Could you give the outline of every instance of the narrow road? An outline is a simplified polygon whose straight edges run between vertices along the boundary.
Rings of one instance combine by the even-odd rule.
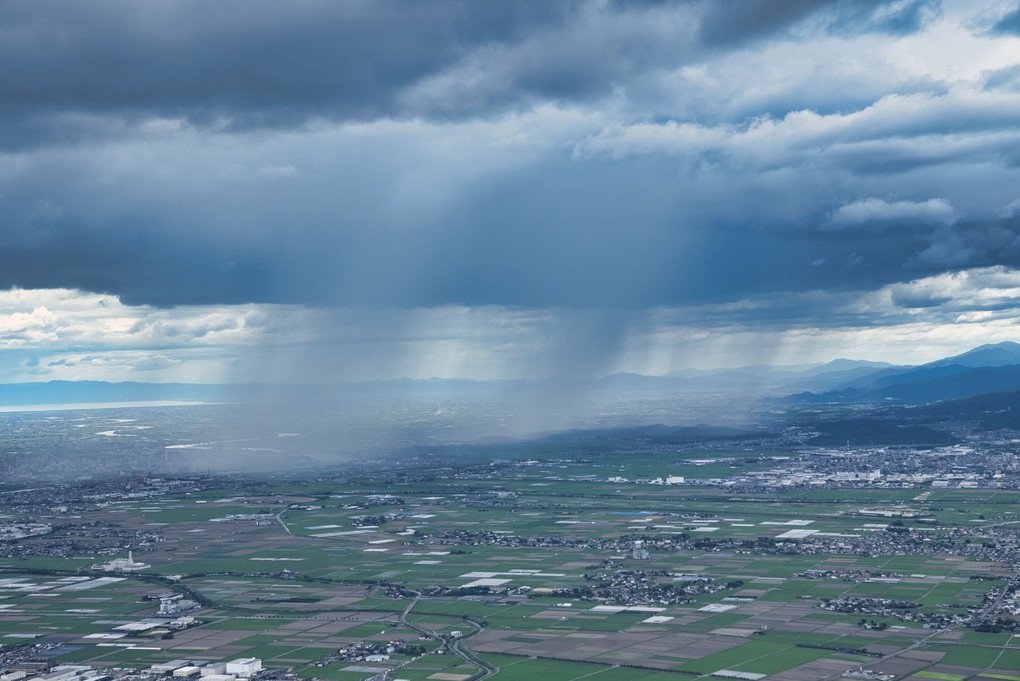
[[[292,535],[294,534],[289,528],[285,522],[282,518],[283,513],[291,509],[292,506],[288,506],[288,507],[280,511],[275,517],[278,522],[281,526],[287,533]]]

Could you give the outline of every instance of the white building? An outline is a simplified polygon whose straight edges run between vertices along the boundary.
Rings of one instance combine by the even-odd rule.
[[[106,563],[93,564],[90,569],[114,572],[127,572],[143,570],[152,567],[148,564],[139,562],[135,562],[131,551],[129,551],[127,558],[120,558],[114,559]]]
[[[257,658],[240,658],[226,663],[225,674],[232,674],[242,678],[249,678],[253,676],[262,669],[262,661]]]
[[[652,555],[645,549],[643,540],[635,540],[633,544],[631,558],[637,560],[650,560]]]
[[[214,663],[210,663],[205,665],[200,668],[200,675],[203,677],[215,675],[224,675],[226,668],[226,662],[216,662]]]

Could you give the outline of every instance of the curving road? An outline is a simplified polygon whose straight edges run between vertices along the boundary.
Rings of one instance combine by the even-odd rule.
[[[418,625],[408,622],[406,618],[422,597],[420,593],[414,591],[415,597],[411,602],[401,613],[398,617],[399,623],[422,636],[442,642],[442,647],[448,648],[467,663],[477,667],[479,671],[469,681],[481,681],[488,678],[498,672],[497,667],[477,657],[470,649],[463,645],[465,640],[481,632],[486,628],[483,624],[467,618],[462,618],[474,627],[474,631],[458,638],[448,639],[428,631]],[[380,681],[387,681],[394,672],[405,665],[401,665],[375,677]]]

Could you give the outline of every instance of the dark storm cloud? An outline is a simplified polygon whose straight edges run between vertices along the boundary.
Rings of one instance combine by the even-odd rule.
[[[72,286],[120,294],[125,302],[161,305],[257,301],[293,303],[429,306],[447,303],[629,308],[731,300],[752,293],[879,286],[902,278],[906,262],[914,276],[946,266],[1020,262],[1011,230],[971,227],[962,231],[966,248],[949,248],[922,208],[894,211],[895,229],[884,229],[881,240],[868,220],[880,219],[885,203],[840,230],[791,229],[781,217],[754,214],[772,196],[769,188],[742,181],[741,190],[724,212],[677,195],[666,163],[659,159],[632,159],[619,163],[559,161],[521,170],[457,203],[456,213],[433,220],[382,225],[369,235],[328,209],[304,211],[296,201],[289,210],[302,229],[291,231],[287,223],[251,222],[246,238],[226,239],[215,229],[216,214],[194,214],[200,225],[186,232],[157,211],[139,213],[119,224],[83,223],[53,205],[35,206],[35,227],[0,250],[0,270],[8,281],[21,287]],[[692,189],[711,205],[728,197],[730,188],[702,183]],[[265,187],[267,204],[287,203],[287,194]],[[234,204],[257,199],[243,194],[226,198]],[[947,252],[968,262],[941,262]],[[150,224],[150,230],[135,230],[135,219]],[[831,264],[811,267],[819,259]]]
[[[317,116],[367,120],[380,116],[485,115],[547,99],[583,99],[606,95],[644,71],[672,67],[696,58],[703,50],[737,45],[781,33],[795,22],[819,13],[827,24],[845,32],[904,30],[919,26],[931,2],[883,3],[836,0],[745,0],[738,3],[692,2],[600,3],[524,1],[501,3],[354,1],[341,3],[307,0],[284,3],[165,1],[142,3],[119,0],[88,2],[14,0],[0,4],[0,115],[5,120],[3,142],[10,149],[78,136],[85,140],[117,132],[88,116],[112,112],[125,121],[149,115],[186,118],[195,124],[249,127],[293,125]]]
[[[1020,35],[1020,7],[1017,7],[1000,18],[995,22],[991,29],[992,33]]]
[[[146,111],[210,122],[221,116],[241,116],[248,125],[284,123],[319,113],[365,118],[392,112],[395,91],[447,65],[481,45],[518,40],[538,28],[559,25],[572,12],[572,4],[539,2],[464,3],[447,0],[413,3],[351,1],[339,3],[304,0],[283,4],[230,1],[211,3],[196,1],[138,3],[110,0],[85,3],[9,1],[0,6],[0,85],[4,92],[0,112],[13,118],[65,111]]]
[[[892,3],[856,2],[841,2],[836,5],[829,24],[829,31],[838,35],[851,35],[870,32],[903,35],[913,33],[923,28],[941,14],[941,2],[937,0],[906,0]]]
[[[939,14],[940,0],[909,0],[905,2],[871,2],[864,0],[788,0],[777,2],[762,2],[758,0],[735,0],[725,3],[715,3],[705,17],[702,36],[708,44],[739,42],[770,35],[814,14],[818,15],[817,20],[831,33],[845,35],[852,35],[867,32],[903,34],[917,31]]]
[[[170,235],[132,234],[130,229],[91,229],[73,223],[50,226],[44,236],[36,233],[34,239],[8,243],[0,256],[0,266],[4,271],[2,282],[3,287],[38,288],[62,287],[118,294],[124,303],[166,306],[184,303],[238,303],[272,298],[273,277],[280,269],[268,261],[269,253],[242,253],[219,244],[184,243]]]
[[[968,267],[994,265],[1020,266],[1020,219],[1012,218],[958,225],[951,229],[943,228],[934,230],[928,246],[910,259],[908,265],[934,271],[946,268]]]
[[[757,2],[753,0],[737,0],[731,3],[717,5],[709,11],[703,22],[703,36],[709,43],[734,43],[767,35],[774,31],[791,23],[820,8],[830,8],[838,4],[833,0],[789,0],[785,2]]]
[[[865,172],[843,163],[844,144],[833,160],[817,150],[781,149],[758,161],[765,169],[717,151],[710,167],[702,159],[653,154],[612,159],[554,154],[500,171],[470,169],[475,146],[465,141],[468,168],[446,178],[451,162],[429,158],[388,131],[372,142],[314,152],[315,139],[293,152],[298,169],[287,158],[267,167],[262,155],[232,157],[223,168],[220,151],[193,148],[206,138],[172,135],[131,166],[115,167],[135,145],[101,154],[86,150],[40,161],[34,171],[23,161],[18,184],[7,183],[0,207],[4,246],[0,251],[1,284],[25,287],[65,286],[119,294],[125,302],[156,304],[263,302],[419,306],[450,304],[636,308],[732,300],[748,295],[789,291],[867,289],[952,268],[991,265],[1020,265],[1016,218],[956,221],[958,207],[942,193],[1003,192],[1012,201],[1014,184],[992,164],[984,176],[967,166],[956,176],[943,170],[954,158],[992,160],[971,148],[942,150],[935,163],[918,162],[899,174]],[[883,200],[889,181],[918,199]],[[492,144],[476,148],[481,160],[492,163]],[[765,137],[748,145],[758,154],[773,144]],[[833,192],[833,176],[853,189]],[[430,141],[438,129],[426,128],[416,136]],[[158,164],[177,153],[177,167]],[[232,143],[244,149],[252,134]],[[1002,149],[998,137],[983,142]]]
[[[862,33],[900,36],[920,30],[939,15],[939,3],[930,1],[744,0],[729,2],[316,2],[107,2],[9,2],[0,5],[0,157],[0,286],[63,286],[119,294],[124,302],[157,304],[265,302],[392,306],[484,305],[638,308],[735,300],[751,294],[873,288],[948,268],[1020,264],[1011,217],[976,216],[958,198],[972,194],[992,212],[1010,203],[1017,140],[1008,136],[1019,110],[989,75],[983,99],[958,94],[929,72],[901,74],[880,58],[812,63]],[[741,62],[728,71],[711,60]]]
[[[988,89],[1002,89],[1014,91],[1020,91],[1020,64],[995,70],[988,74],[984,83]]]

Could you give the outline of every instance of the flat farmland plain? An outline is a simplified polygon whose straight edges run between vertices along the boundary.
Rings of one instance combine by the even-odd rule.
[[[673,459],[603,455],[596,461],[545,460],[451,467],[441,473],[385,471],[349,478],[178,481],[143,497],[84,501],[50,517],[54,533],[20,541],[25,555],[0,560],[0,639],[7,647],[26,642],[51,646],[54,659],[103,667],[145,668],[168,660],[214,661],[251,656],[273,669],[329,680],[366,679],[390,669],[390,678],[465,681],[493,672],[495,679],[658,681],[718,675],[796,681],[826,680],[860,669],[907,679],[1009,679],[1020,667],[1020,640],[1009,630],[978,631],[976,616],[994,606],[1004,613],[1014,597],[1006,588],[1018,567],[998,555],[1016,544],[1018,493],[1006,490],[936,490],[919,500],[917,490],[795,489],[765,495],[697,484],[666,486],[608,480],[622,472],[667,475],[677,470]],[[131,538],[140,570],[106,573],[92,566],[126,554],[113,542],[84,542],[66,556],[46,553],[72,526],[93,528],[97,537]],[[195,618],[185,626],[156,618],[161,596],[196,604],[177,615]],[[370,664],[337,651],[367,643],[386,656]],[[156,621],[147,629],[124,625]]]

